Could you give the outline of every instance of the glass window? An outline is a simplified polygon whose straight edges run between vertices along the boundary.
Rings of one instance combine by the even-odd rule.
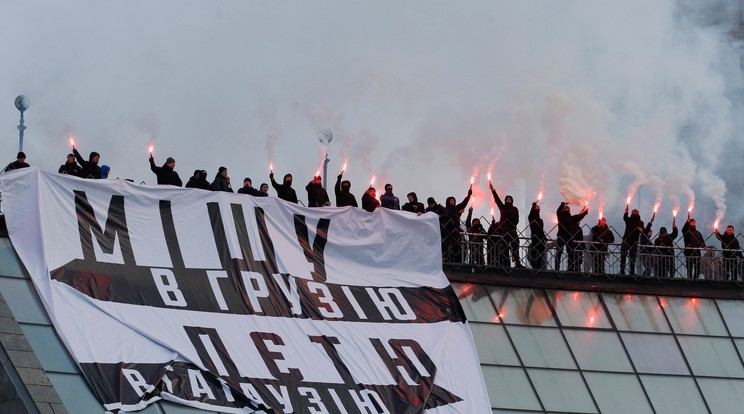
[[[730,338],[718,338],[678,336],[679,342],[692,370],[695,375],[734,377],[744,378],[744,367],[735,348],[733,343]]]
[[[466,283],[454,283],[452,285],[458,297],[468,319],[472,321],[499,323],[498,317],[490,297],[490,290],[495,288],[482,285],[478,285]]]
[[[617,333],[604,331],[592,330],[584,330],[564,329],[564,333],[581,369],[586,370],[616,371],[625,372],[634,372]]]
[[[20,323],[30,323],[50,325],[51,324],[41,303],[33,287],[30,279],[21,279],[0,277],[0,292],[10,308],[16,320]]]
[[[53,327],[44,325],[21,324],[21,328],[45,371],[52,372],[80,373],[76,364],[55,332]]]
[[[569,291],[547,291],[548,295],[553,303],[559,321],[564,326],[595,328],[611,328],[611,325],[604,311],[597,294],[591,292]]]
[[[594,397],[600,409],[603,414],[623,414],[632,413],[636,414],[653,413],[648,399],[643,390],[638,378],[633,374],[624,374],[602,373],[585,372],[584,374]],[[617,391],[622,389],[622,393]]]
[[[543,403],[547,411],[564,411],[582,413],[594,413],[598,412],[589,392],[586,387],[579,373],[572,371],[546,370],[542,369],[528,369],[528,372],[538,393],[540,399]]]
[[[541,289],[517,288],[506,288],[502,295],[496,303],[501,319],[504,323],[525,325],[542,326],[557,326],[551,310]]]
[[[506,329],[513,341],[515,347],[525,366],[556,368],[576,369],[576,366],[565,342],[558,329],[552,328],[528,327],[508,325]]]
[[[625,294],[602,294],[608,310],[618,330],[626,331],[645,332],[660,332],[665,333],[672,332],[670,328],[657,297],[652,296]]]
[[[728,328],[731,336],[740,337],[744,337],[744,301],[736,300],[722,300],[720,299],[716,301],[723,317],[726,325]]]
[[[691,298],[667,297],[661,297],[660,300],[665,311],[669,319],[674,332],[685,334],[713,335],[724,336],[728,336],[714,300],[709,299]]]
[[[654,376],[642,375],[641,380],[652,402],[654,408],[657,414],[701,413],[707,413],[708,411],[692,378],[686,377]]]
[[[27,274],[10,242],[10,239],[6,237],[0,237],[0,275],[22,278],[25,278]]]
[[[482,370],[492,408],[523,410],[537,410],[542,412],[542,408],[524,371],[522,368],[483,366]]]
[[[621,337],[638,372],[643,373],[666,374],[689,375],[689,371],[673,336],[669,335],[651,334],[621,333]]]
[[[510,365],[521,366],[516,354],[507,336],[502,325],[491,324],[472,322],[469,325],[473,334],[480,362],[482,364]]]
[[[744,380],[726,379],[698,378],[698,383],[712,413],[732,413],[741,412],[744,402]]]

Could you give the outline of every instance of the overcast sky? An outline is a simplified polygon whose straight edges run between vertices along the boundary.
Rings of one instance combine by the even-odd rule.
[[[488,215],[486,172],[493,169],[493,182],[502,195],[513,194],[524,214],[541,188],[545,190],[544,211],[551,213],[563,198],[580,204],[589,198],[594,223],[598,206],[619,215],[629,193],[642,186],[634,198],[646,217],[657,201],[663,203],[661,217],[671,216],[672,207],[705,206],[704,217],[734,214],[726,209],[726,181],[721,177],[719,164],[738,127],[731,96],[741,91],[737,51],[718,27],[699,27],[683,18],[671,0],[608,2],[564,1],[497,2],[407,1],[21,1],[0,2],[0,124],[3,128],[0,152],[10,163],[18,148],[16,96],[23,93],[30,98],[24,147],[30,164],[56,171],[69,151],[68,134],[73,135],[82,154],[97,151],[114,176],[155,183],[147,162],[147,146],[153,142],[158,165],[172,155],[184,183],[195,169],[206,169],[211,181],[220,166],[227,166],[236,190],[247,175],[257,185],[266,180],[270,158],[278,175],[291,172],[302,200],[305,186],[320,165],[324,149],[315,134],[326,127],[335,133],[329,147],[329,180],[334,180],[345,159],[349,164],[347,176],[358,199],[374,174],[378,188],[391,181],[402,203],[408,191],[416,191],[422,201],[433,195],[441,204],[448,195],[464,198],[471,175],[476,174],[477,215]],[[621,227],[617,215],[608,222]]]

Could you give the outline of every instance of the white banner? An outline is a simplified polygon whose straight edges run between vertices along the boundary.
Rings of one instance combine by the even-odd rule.
[[[86,180],[29,168],[0,174],[0,189],[11,241],[28,270],[55,327],[106,410],[138,410],[161,398],[208,410],[237,413],[491,413],[474,344],[461,307],[442,270],[438,217],[387,210],[369,213],[357,208],[304,208],[272,197],[256,198],[246,195],[162,186],[143,186],[117,180]]]

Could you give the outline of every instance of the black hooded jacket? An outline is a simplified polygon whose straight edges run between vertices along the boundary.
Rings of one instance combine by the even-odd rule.
[[[326,203],[330,203],[328,194],[326,190],[322,186],[318,181],[318,183],[311,181],[306,185],[306,189],[308,194],[308,207],[322,207],[326,205]]]
[[[624,221],[626,226],[623,236],[623,243],[630,245],[634,245],[638,244],[640,235],[645,226],[643,222],[638,214],[633,214],[629,216],[627,210],[622,217]]]
[[[407,202],[402,206],[402,210],[414,213],[419,213],[423,214],[426,210],[423,203],[419,202],[417,196],[415,192],[409,193],[413,198],[413,202]]]
[[[272,173],[270,176],[271,183],[273,188],[277,191],[277,196],[281,199],[290,202],[294,203],[298,203],[298,199],[295,190],[291,187],[291,183],[284,183],[280,184],[275,181]]]
[[[194,174],[189,180],[185,186],[187,188],[196,188],[205,190],[209,190],[210,184],[206,179],[207,175],[206,171],[201,170],[197,170]]]
[[[77,150],[78,149],[73,148],[73,153],[76,159],[82,168],[80,175],[82,178],[101,179],[101,169],[97,162],[91,160],[96,156],[101,156],[96,152],[91,152],[88,161],[84,160],[83,158]]]
[[[342,175],[338,175],[334,188],[336,201],[336,206],[339,207],[349,206],[358,207],[357,201],[354,195],[350,193],[350,189],[342,188]]]

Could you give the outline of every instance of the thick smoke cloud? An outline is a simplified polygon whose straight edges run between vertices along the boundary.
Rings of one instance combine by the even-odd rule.
[[[741,93],[738,47],[729,37],[727,24],[710,25],[702,15],[717,8],[693,1],[561,2],[540,1],[515,4],[485,1],[455,5],[444,1],[342,3],[330,1],[281,3],[231,2],[151,2],[50,4],[33,1],[0,4],[0,26],[6,42],[0,44],[0,53],[17,58],[0,68],[0,95],[9,105],[0,115],[7,137],[0,145],[9,162],[16,149],[12,138],[18,115],[9,104],[20,93],[30,96],[25,147],[30,163],[51,169],[65,161],[68,131],[76,136],[81,152],[96,150],[112,168],[112,175],[154,182],[146,161],[146,145],[157,138],[156,157],[175,156],[183,176],[198,168],[214,173],[223,164],[238,178],[249,176],[260,182],[271,159],[277,173],[293,172],[297,185],[310,180],[327,152],[331,180],[348,159],[347,175],[359,195],[374,174],[379,186],[392,181],[399,197],[415,190],[420,198],[463,197],[474,175],[477,214],[488,215],[488,171],[500,195],[512,194],[524,215],[541,190],[546,213],[564,199],[578,205],[588,201],[594,218],[601,208],[611,224],[619,224],[626,197],[647,217],[656,203],[661,205],[657,220],[671,220],[671,210],[694,206],[699,220],[730,219],[731,175],[723,174],[733,141],[740,104],[730,98]],[[315,134],[326,127],[334,131],[334,141],[326,147],[319,144]]]

